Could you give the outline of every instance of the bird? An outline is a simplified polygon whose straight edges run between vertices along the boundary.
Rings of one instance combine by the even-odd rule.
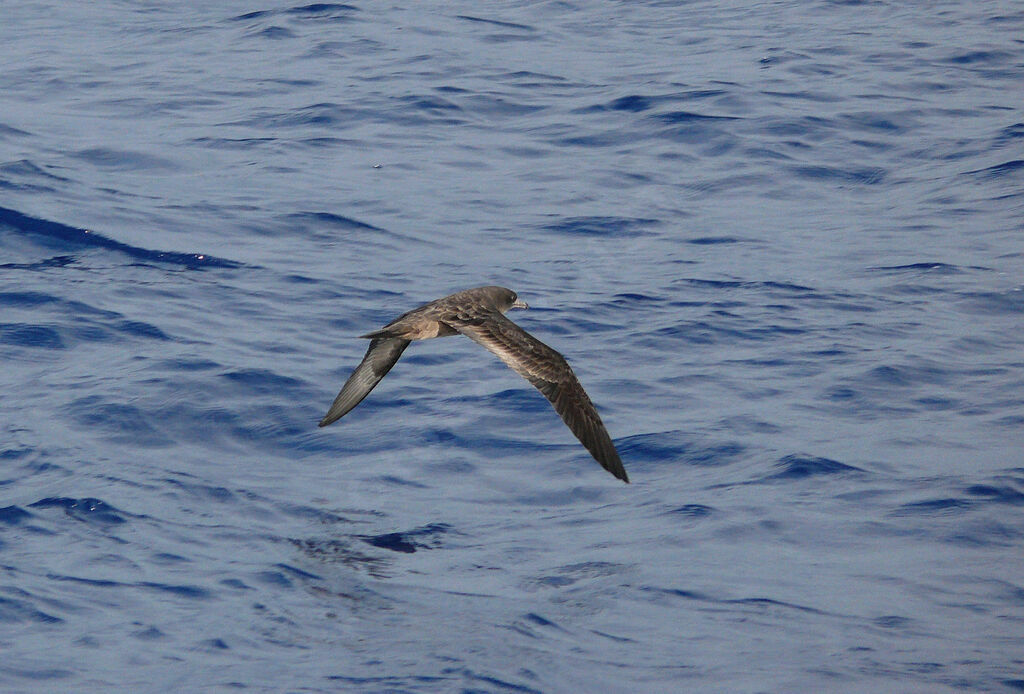
[[[508,310],[530,308],[514,291],[500,286],[484,286],[461,291],[425,304],[403,314],[380,329],[358,337],[371,340],[365,356],[347,380],[318,426],[324,427],[338,420],[358,405],[377,385],[392,368],[412,341],[459,335],[464,335],[489,350],[541,392],[571,431],[602,467],[627,484],[629,479],[616,448],[595,407],[571,368],[562,355],[527,332],[504,315]]]

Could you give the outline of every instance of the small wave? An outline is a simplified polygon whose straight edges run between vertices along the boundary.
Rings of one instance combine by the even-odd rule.
[[[123,512],[100,499],[90,497],[82,498],[56,497],[48,497],[30,504],[29,507],[43,509],[56,508],[63,509],[66,515],[80,521],[105,525],[122,524],[126,522]]]
[[[778,461],[775,466],[777,472],[764,476],[761,481],[806,479],[812,477],[827,475],[843,475],[864,473],[863,469],[836,461],[828,458],[796,455],[787,455]]]
[[[896,274],[912,273],[914,274],[927,273],[937,275],[952,275],[964,272],[960,267],[940,262],[919,262],[905,265],[883,266],[879,266],[868,269],[875,271]]]
[[[646,218],[637,218],[592,216],[594,217],[573,217],[543,226],[545,230],[578,235],[626,237],[641,235],[645,233],[645,229],[659,224],[659,220]]]
[[[527,25],[516,23],[498,20],[466,15],[457,15],[456,18],[466,21],[488,24],[505,28],[527,31],[535,31],[535,29]]]
[[[451,531],[451,526],[443,523],[434,523],[410,531],[396,532],[367,536],[357,536],[360,540],[372,546],[400,553],[414,553],[419,549],[436,549],[439,545],[439,537]]]
[[[31,217],[9,208],[0,207],[0,225],[12,228],[20,232],[39,235],[79,247],[108,249],[123,253],[136,260],[153,263],[181,265],[189,269],[220,268],[235,268],[242,267],[241,263],[203,254],[159,251],[133,246],[104,236],[90,230],[78,228],[43,219]]]
[[[1001,177],[1018,171],[1024,168],[1024,160],[1017,159],[1008,161],[992,166],[976,170],[966,171],[964,175],[982,175],[988,177]]]
[[[103,579],[94,579],[68,575],[54,574],[49,574],[45,577],[49,580],[79,583],[96,587],[115,588],[134,587],[147,589],[192,599],[203,599],[208,598],[212,595],[209,590],[198,586],[185,584],[171,584],[148,581],[142,581],[134,583]]]
[[[13,598],[0,596],[0,624],[13,624],[25,622],[33,622],[45,624],[52,624],[64,622],[61,618],[41,611],[33,607],[26,601]]]
[[[286,10],[286,14],[299,15],[322,15],[332,13],[344,13],[355,12],[360,9],[354,5],[334,3],[314,3],[312,4],[294,7]]]
[[[49,349],[56,350],[65,348],[66,346],[59,332],[49,326],[16,323],[14,324],[0,324],[0,343],[23,347]]]
[[[11,526],[19,525],[23,522],[32,517],[32,514],[17,506],[12,505],[0,508],[0,524]]]

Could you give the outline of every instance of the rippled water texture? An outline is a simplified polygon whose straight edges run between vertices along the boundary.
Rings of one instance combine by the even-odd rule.
[[[1011,2],[813,2],[768,3],[553,2],[258,5],[239,3],[8,3],[0,27],[0,687],[3,691],[508,692],[940,692],[1024,690],[1024,91],[1024,9]],[[600,410],[634,483],[622,485],[593,462],[534,388],[463,337],[414,344],[376,391],[338,424],[315,427],[365,348],[361,335],[420,303],[462,288],[494,283],[513,287],[533,308],[512,318],[567,357]]]

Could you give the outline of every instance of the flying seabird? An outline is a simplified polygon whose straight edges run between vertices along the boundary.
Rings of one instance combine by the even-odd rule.
[[[319,425],[324,427],[338,420],[362,401],[389,371],[412,341],[463,334],[491,351],[512,369],[531,383],[548,399],[567,426],[598,462],[615,477],[628,483],[629,479],[613,443],[593,404],[563,356],[531,335],[503,315],[510,308],[529,308],[511,289],[495,286],[486,286],[462,291],[431,302],[405,313],[379,330],[359,336],[371,340],[363,360],[348,379]]]

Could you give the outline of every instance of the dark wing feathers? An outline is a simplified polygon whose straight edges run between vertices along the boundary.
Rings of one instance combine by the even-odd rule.
[[[626,482],[628,477],[612,441],[593,404],[562,355],[538,340],[497,311],[468,315],[464,313],[445,317],[444,321],[457,331],[465,335],[495,354],[512,369],[524,377],[545,396],[568,427],[599,463],[614,476]]]
[[[319,423],[320,427],[328,425],[339,419],[361,402],[390,370],[411,342],[400,338],[376,338],[372,340],[362,361],[348,379],[325,416]]]

